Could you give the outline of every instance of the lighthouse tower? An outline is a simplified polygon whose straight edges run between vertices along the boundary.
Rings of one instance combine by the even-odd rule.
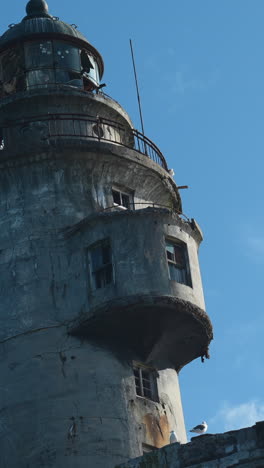
[[[169,171],[164,156],[153,142],[134,129],[128,114],[116,101],[101,92],[100,84],[104,67],[101,55],[76,28],[51,15],[45,0],[30,0],[26,7],[26,15],[19,24],[12,25],[0,38],[0,188],[0,269],[0,365],[1,373],[0,396],[0,464],[2,468],[112,468],[117,464],[169,443],[170,430],[174,430],[183,444],[186,440],[178,377],[181,368],[197,357],[208,357],[208,346],[212,337],[212,328],[205,310],[197,251],[203,235],[196,221],[184,218],[178,188]]]

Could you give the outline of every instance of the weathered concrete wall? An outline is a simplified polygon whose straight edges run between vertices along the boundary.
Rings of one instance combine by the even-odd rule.
[[[162,192],[168,201],[172,195],[162,180],[152,172],[147,183],[142,183],[148,167],[134,164],[133,177],[131,173],[132,162],[118,166],[118,172],[115,159],[101,154],[98,162],[98,153],[89,153],[87,157],[71,160],[64,159],[38,161],[13,167],[3,167],[0,176],[1,195],[0,207],[1,247],[0,260],[1,282],[3,297],[1,303],[1,333],[4,337],[29,329],[24,324],[28,323],[34,327],[48,320],[73,320],[81,313],[97,306],[113,298],[146,293],[176,296],[203,308],[203,299],[197,254],[197,240],[190,226],[167,214],[151,211],[137,215],[137,211],[111,213],[93,220],[79,232],[70,239],[64,239],[62,231],[58,236],[57,230],[74,224],[95,212],[112,204],[111,191],[113,182],[120,180],[135,188],[135,196],[139,193],[141,198],[149,199],[151,195]],[[105,237],[110,237],[112,242],[116,276],[114,287],[110,286],[102,291],[90,292],[88,301],[89,272],[86,264],[87,258],[85,251],[91,244]],[[183,240],[188,244],[193,284],[193,288],[169,281],[164,240],[166,234]],[[12,313],[13,321],[7,321],[5,311]],[[128,275],[130,281],[122,281]]]
[[[157,381],[159,401],[153,401],[137,396],[134,381],[133,375],[127,380],[126,391],[126,399],[128,403],[129,412],[132,418],[132,425],[130,431],[132,437],[132,427],[134,428],[133,437],[137,438],[137,444],[142,454],[142,445],[146,444],[149,446],[160,448],[168,444],[171,430],[177,431],[178,438],[183,444],[187,441],[183,415],[178,377],[177,373],[171,369],[167,369],[163,371],[159,371]]]
[[[91,295],[91,307],[94,308],[112,299],[131,295],[151,293],[157,295],[167,295],[176,296],[183,300],[189,301],[199,307],[204,309],[204,301],[197,253],[198,245],[196,237],[189,224],[181,221],[178,216],[174,216],[168,210],[150,209],[130,211],[126,210],[107,213],[90,218],[64,232],[69,244],[76,251],[80,245],[88,247],[100,239],[109,238],[111,242],[115,269],[115,282],[103,290],[94,291]],[[192,282],[192,287],[169,280],[168,269],[165,246],[165,240],[168,236],[176,240],[183,240],[188,247],[189,258]],[[87,278],[89,278],[89,265],[87,265]],[[124,278],[130,278],[126,282]]]
[[[23,149],[22,154],[17,155],[4,151],[0,152],[1,177],[0,182],[3,196],[1,200],[1,218],[3,223],[8,216],[12,214],[12,221],[17,223],[22,214],[32,213],[32,222],[39,223],[41,227],[46,225],[46,217],[49,216],[49,226],[53,228],[64,227],[82,219],[90,214],[113,206],[112,186],[121,185],[133,191],[136,207],[138,202],[159,204],[170,207],[179,206],[175,187],[169,175],[165,176],[166,172],[145,156],[117,145],[103,143],[89,142],[63,141],[59,140],[56,144],[58,148],[49,147],[36,154],[33,144],[29,150]]]
[[[191,442],[185,445],[177,443],[145,455],[142,457],[128,462],[115,468],[220,468],[227,468],[240,466],[244,468],[262,468],[264,465],[264,422],[258,422],[255,426],[236,431],[232,431],[222,434],[210,435],[210,434],[192,438]]]
[[[145,215],[131,214],[132,224],[127,221],[128,212],[119,212],[102,215],[90,225],[83,221],[84,229],[78,230],[75,224],[109,202],[112,180],[133,178],[122,164],[118,175],[113,161],[107,164],[106,157],[102,154],[103,164],[97,163],[98,153],[89,153],[87,158],[63,159],[37,158],[28,165],[21,161],[9,167],[2,165],[0,217],[1,226],[0,245],[1,300],[0,305],[0,370],[1,374],[0,397],[0,440],[1,468],[34,468],[45,466],[83,468],[89,466],[107,468],[126,459],[138,456],[142,453],[142,443],[159,446],[167,445],[169,430],[176,429],[182,441],[186,439],[177,374],[174,370],[161,371],[158,383],[160,401],[156,403],[137,397],[131,362],[121,350],[117,354],[87,339],[72,337],[68,333],[72,323],[82,314],[88,314],[93,304],[99,304],[89,289],[86,250],[94,241],[112,233],[115,264],[122,298],[140,288],[140,293],[152,294],[155,286],[153,264],[150,254],[153,248],[157,259],[157,241],[149,243],[151,236],[145,233],[148,221],[144,220],[140,234],[140,225]],[[137,180],[134,169],[134,186],[143,197],[160,190],[168,201],[172,196],[159,175],[148,176],[148,184],[141,184],[146,167],[142,163],[143,174]],[[158,291],[171,295],[166,266],[163,240],[160,246],[164,275],[166,270],[166,289]],[[131,274],[132,259],[141,263],[140,271]],[[141,258],[146,251],[146,266],[151,274],[148,279]],[[137,231],[139,252],[133,252],[136,248],[135,237]],[[107,173],[103,184],[99,177]],[[124,285],[124,274],[130,279]],[[155,223],[155,232],[162,232]],[[118,293],[116,284],[113,298]],[[172,217],[167,211],[164,216]]]
[[[168,443],[168,433],[173,428],[177,428],[182,441],[186,441],[177,374],[172,371],[163,371],[158,379],[160,402],[158,403],[136,396],[132,364],[118,359],[110,352],[90,343],[68,336],[66,326],[62,323],[57,325],[50,323],[50,325],[11,337],[0,344],[0,362],[1,376],[0,399],[0,438],[1,468],[76,467],[112,468],[115,464],[142,454],[142,443],[161,446]],[[159,430],[159,440],[155,437]]]
[[[91,319],[108,320],[107,324],[98,323],[97,333],[106,340],[113,332],[113,339],[120,341],[120,337],[124,338],[125,347],[130,346],[137,349],[138,359],[151,363],[159,368],[174,367],[178,369],[196,357],[206,354],[204,347],[211,332],[210,325],[203,310],[204,303],[197,254],[198,245],[201,239],[191,226],[166,210],[148,208],[144,210],[110,212],[91,217],[63,232],[74,251],[82,246],[87,248],[99,239],[107,238],[111,240],[114,268],[114,281],[105,288],[96,290],[91,286],[89,256],[86,255],[86,274],[90,305],[89,309],[79,315],[75,326],[81,336],[91,336]],[[165,249],[165,240],[168,234],[176,240],[184,240],[188,247],[192,279],[192,287],[170,280]],[[144,339],[144,332],[149,339]],[[107,329],[107,335],[102,333]]]
[[[89,126],[89,119],[104,118],[115,121],[116,125],[120,124],[125,126],[128,130],[132,125],[129,116],[116,101],[107,98],[102,95],[96,95],[75,89],[61,89],[58,87],[52,90],[40,89],[28,91],[7,97],[4,100],[0,101],[0,126],[4,128],[5,149],[10,152],[14,146],[15,141],[17,151],[22,151],[24,147],[37,146],[48,146],[48,138],[49,130],[52,130],[59,135],[63,128],[68,134],[81,133],[86,124]],[[87,123],[83,120],[78,124],[78,120],[75,122],[76,130],[70,121],[56,121],[53,116],[61,114],[70,118],[74,115],[85,118]],[[129,131],[126,135],[123,131],[124,144],[129,142]],[[6,121],[7,114],[10,117],[7,126]],[[71,102],[70,109],[68,105],[69,98]],[[1,112],[2,105],[5,112]],[[119,134],[118,127],[115,131]],[[107,127],[105,129],[107,133]]]
[[[125,384],[127,376],[131,375],[131,368],[115,359],[109,352],[67,336],[67,330],[63,325],[55,327],[51,326],[12,338],[1,345],[1,387],[0,432],[1,468],[70,467],[78,467],[97,466],[101,468],[113,467],[113,460],[123,460],[122,450],[129,457],[140,453],[135,444],[130,441],[130,427],[125,396]]]
[[[180,367],[196,357],[204,354],[211,337],[210,323],[205,313],[197,254],[201,236],[192,223],[185,223],[169,210],[181,210],[181,201],[176,184],[168,173],[145,155],[133,150],[131,144],[131,122],[125,111],[114,101],[87,93],[57,87],[25,92],[3,99],[0,104],[0,124],[4,129],[4,150],[0,151],[0,368],[0,466],[4,468],[34,468],[43,467],[66,468],[112,468],[115,464],[142,455],[142,443],[159,447],[167,445],[170,430],[176,430],[181,441],[185,442],[186,438],[177,371]],[[106,237],[111,240],[114,272],[114,282],[101,290],[92,289],[87,251],[91,245]],[[166,235],[184,241],[188,247],[193,287],[173,284],[169,279],[165,248]],[[160,370],[157,380],[159,399],[155,402],[136,396],[132,359],[150,363]],[[115,121],[124,128],[116,140],[128,147],[86,138],[93,124],[88,119],[98,117]],[[113,208],[112,186],[126,189],[133,193],[135,206],[159,204],[170,208],[163,210],[150,209],[128,212]],[[113,128],[104,123],[108,137]],[[59,117],[70,112],[66,120]]]

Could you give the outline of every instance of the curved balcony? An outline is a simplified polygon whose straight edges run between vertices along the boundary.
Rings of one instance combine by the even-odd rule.
[[[178,214],[173,214],[168,209],[150,208],[144,209],[109,212],[101,212],[62,232],[63,238],[67,240],[73,251],[81,245],[87,246],[84,284],[89,298],[87,305],[71,324],[68,333],[107,344],[112,350],[120,346],[130,359],[151,363],[160,369],[174,367],[178,370],[197,357],[208,356],[208,347],[212,337],[212,329],[210,320],[204,309],[204,301],[197,252],[202,235],[195,223],[182,220]],[[169,263],[166,247],[168,242],[181,245],[184,253],[184,267],[187,277],[178,277],[170,276]],[[106,242],[110,260],[107,269],[107,277],[102,275],[102,282],[97,283],[99,277],[93,268],[93,246]]]
[[[82,114],[62,113],[64,114],[40,115],[30,117],[30,120],[23,119],[12,122],[7,122],[3,127],[3,144],[1,149],[8,149],[9,142],[17,141],[17,132],[25,138],[35,132],[39,132],[42,140],[47,140],[51,138],[71,138],[103,141],[112,143],[131,148],[149,158],[168,172],[168,167],[165,158],[157,146],[148,138],[136,129],[130,128],[112,120],[98,117],[97,118],[86,116]]]

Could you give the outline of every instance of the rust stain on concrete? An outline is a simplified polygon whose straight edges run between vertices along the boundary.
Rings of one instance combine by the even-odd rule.
[[[143,421],[145,425],[146,429],[146,442],[149,444],[158,448],[161,448],[169,443],[170,429],[168,420],[166,415],[162,415],[160,416],[149,413],[144,416]]]

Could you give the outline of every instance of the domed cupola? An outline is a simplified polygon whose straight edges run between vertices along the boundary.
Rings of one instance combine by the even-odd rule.
[[[26,8],[27,15],[26,19],[30,18],[43,17],[47,17],[51,18],[51,17],[48,12],[48,6],[45,0],[30,0],[27,5]]]
[[[19,24],[11,24],[9,28],[0,38],[0,97],[5,97],[18,92],[57,85],[63,85],[91,91],[98,88],[103,72],[104,67],[101,55],[86,39],[77,29],[75,25],[70,25],[49,14],[48,6],[45,0],[30,0],[25,8],[27,14]]]

